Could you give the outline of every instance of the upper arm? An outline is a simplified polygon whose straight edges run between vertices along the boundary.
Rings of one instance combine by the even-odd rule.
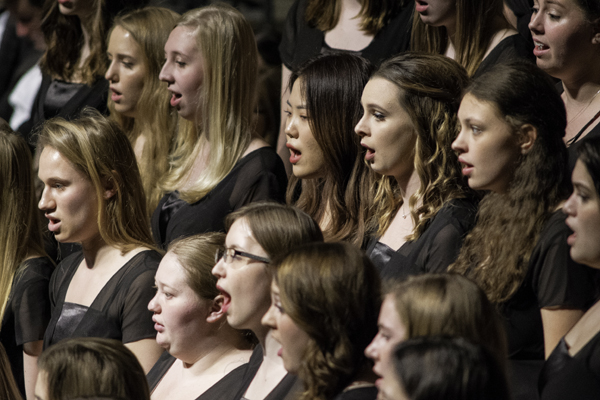
[[[147,374],[158,359],[162,353],[164,349],[158,345],[154,338],[150,338],[148,339],[144,339],[137,341],[124,344],[128,349],[132,351],[137,358],[141,365],[143,369],[145,374]]]
[[[559,309],[541,308],[541,314],[544,337],[545,358],[548,358],[560,340],[575,324],[581,317],[584,312],[578,309],[571,309],[557,308]]]

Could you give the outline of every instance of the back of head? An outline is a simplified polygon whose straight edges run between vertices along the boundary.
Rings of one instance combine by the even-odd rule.
[[[435,400],[442,399],[465,400],[506,400],[510,398],[505,374],[497,359],[482,346],[473,344],[462,338],[440,337],[422,337],[408,340],[399,344],[394,352],[392,360],[399,382],[410,400]]]
[[[454,274],[428,274],[408,278],[407,280],[393,285],[388,292],[394,297],[396,309],[400,318],[406,329],[407,338],[413,338],[423,336],[446,335],[463,337],[477,344],[485,345],[496,355],[499,362],[503,363],[506,357],[506,340],[502,323],[496,309],[487,298],[485,293],[473,282],[463,276]]]
[[[79,120],[67,121],[61,118],[56,118],[46,121],[41,130],[38,143],[41,148],[48,146],[56,150],[71,163],[73,167],[89,178],[95,188],[98,201],[98,220],[99,232],[106,243],[120,248],[125,251],[137,246],[152,246],[153,242],[150,233],[144,193],[134,152],[128,139],[117,124],[110,121],[96,110],[86,109],[81,114]],[[115,192],[110,198],[106,199],[104,193],[109,188]]]
[[[38,367],[40,371],[40,379],[45,379],[48,392],[47,400],[66,400],[71,398],[92,396],[125,398],[131,400],[150,400],[149,391],[144,372],[135,355],[120,342],[112,339],[96,338],[74,338],[62,341],[46,349],[38,359]]]
[[[363,252],[351,244],[339,242],[337,243],[314,243],[297,247],[290,252],[276,267],[275,280],[279,287],[282,305],[286,313],[310,338],[307,351],[299,371],[299,375],[305,383],[306,391],[303,398],[329,399],[338,394],[355,379],[365,362],[364,350],[377,333],[377,319],[380,306],[380,281],[378,273],[369,259]]]
[[[174,241],[169,245],[168,252],[173,253],[183,268],[185,272],[188,284],[200,299],[213,300],[220,293],[216,286],[217,281],[217,277],[212,274],[212,269],[215,263],[215,253],[219,250],[223,250],[225,242],[225,234],[216,232],[192,236]]]
[[[226,219],[226,229],[228,230],[235,221],[243,218],[250,229],[254,238],[267,254],[271,260],[278,258],[288,253],[293,247],[307,243],[323,241],[323,235],[317,223],[307,214],[297,208],[276,203],[258,203],[250,204],[228,215]]]

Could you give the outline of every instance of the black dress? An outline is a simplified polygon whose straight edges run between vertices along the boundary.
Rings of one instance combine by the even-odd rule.
[[[155,251],[147,250],[137,254],[124,265],[110,278],[89,307],[71,303],[64,303],[69,285],[83,258],[83,252],[78,252],[66,258],[57,266],[50,283],[50,298],[52,305],[52,316],[44,337],[44,348],[68,337],[96,337],[116,339],[128,343],[157,336],[152,319],[152,312],[146,307],[156,292],[153,288],[155,274],[162,256]]]
[[[295,376],[288,373],[271,392],[264,400],[274,400],[295,399],[302,390],[301,381]],[[235,400],[245,399],[244,395],[255,376],[263,361],[263,350],[261,345],[257,345],[253,352],[244,375],[241,381],[241,386],[238,392],[232,399]]]
[[[43,257],[26,260],[21,264],[13,281],[11,291],[2,322],[2,327],[0,333],[0,341],[6,350],[13,374],[20,390],[25,398],[25,392],[23,366],[23,344],[42,340],[51,315],[51,309],[49,297],[49,283],[54,267],[50,259]]]
[[[207,390],[203,394],[196,398],[196,400],[227,400],[234,399],[235,395],[241,387],[243,377],[249,364],[243,364],[233,370]],[[147,375],[148,384],[151,392],[153,391],[176,360],[177,359],[165,351],[152,368]]]
[[[542,371],[540,382],[541,400],[562,400],[566,399],[581,400],[595,400],[600,398],[600,331],[581,349],[572,357],[568,352],[566,342],[562,339],[547,360]]]
[[[536,61],[533,52],[534,44],[529,42],[521,35],[515,34],[505,38],[484,58],[474,74],[475,78],[492,67],[497,64],[501,64],[518,61],[530,61],[533,65]]]
[[[370,241],[366,252],[380,272],[380,276],[385,280],[392,279],[402,279],[412,275],[417,275],[425,273],[438,273],[445,272],[448,266],[455,261],[459,253],[463,240],[474,225],[477,211],[477,201],[472,199],[454,199],[447,202],[430,221],[426,229],[418,239],[414,241],[406,242],[396,251],[375,239]]]
[[[373,384],[373,386],[362,387],[345,391],[340,394],[336,396],[334,400],[374,400],[377,398],[378,392],[377,388]]]
[[[267,200],[284,202],[287,183],[287,178],[282,161],[272,148],[264,147],[252,152],[242,158],[233,169],[214,189],[198,202],[190,204],[180,199],[178,192],[168,193],[162,198],[152,216],[152,232],[156,243],[165,250],[174,239],[202,233],[224,231],[224,219],[230,213],[252,202]]]
[[[289,70],[293,71],[310,59],[321,53],[332,50],[326,45],[323,32],[306,24],[305,15],[308,0],[296,0],[289,10],[283,31],[283,36],[279,48],[280,55],[283,63]],[[369,45],[359,52],[354,52],[377,65],[387,58],[406,51],[410,50],[410,40],[414,10],[414,1],[408,3],[388,24],[377,33]]]
[[[565,223],[566,215],[559,210],[553,213],[542,229],[538,241],[531,255],[526,277],[514,296],[500,306],[501,315],[503,316],[507,332],[509,356],[509,376],[514,400],[535,400],[538,395],[537,385],[539,374],[544,362],[544,342],[543,329],[540,308],[557,307],[586,310],[593,302],[596,294],[594,284],[596,274],[594,270],[586,266],[576,263],[571,259],[566,239],[572,233]]]

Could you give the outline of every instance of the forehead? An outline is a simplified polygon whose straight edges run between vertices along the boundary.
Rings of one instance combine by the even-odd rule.
[[[162,283],[172,285],[187,285],[187,278],[184,269],[179,260],[175,254],[171,252],[167,252],[167,253],[162,259],[159,265],[156,275],[156,280]]]
[[[39,176],[47,175],[51,175],[58,172],[63,173],[76,174],[85,177],[85,175],[80,171],[66,158],[56,149],[50,146],[45,146],[40,155],[40,161]],[[45,168],[41,168],[43,164]]]
[[[364,103],[373,101],[379,104],[385,105],[389,107],[401,105],[399,104],[400,97],[400,88],[392,82],[386,79],[379,77],[374,77],[368,81],[363,91],[362,99]]]
[[[196,41],[196,29],[184,26],[176,26],[171,32],[165,47],[165,52],[170,53],[177,53],[188,56],[198,56],[201,54]]]
[[[465,119],[473,117],[503,119],[499,109],[495,104],[488,101],[484,101],[479,99],[470,93],[467,93],[462,99],[458,113],[459,119]]]
[[[118,25],[114,27],[111,33],[109,43],[109,49],[112,47],[116,47],[120,51],[137,52],[141,52],[141,48],[131,33],[122,27]]]

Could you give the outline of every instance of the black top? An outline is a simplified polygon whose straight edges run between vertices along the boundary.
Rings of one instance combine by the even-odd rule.
[[[499,306],[507,331],[510,373],[514,400],[537,398],[537,385],[539,373],[544,361],[544,337],[540,309],[550,307],[572,308],[586,310],[595,300],[595,270],[574,262],[570,256],[570,250],[566,239],[572,232],[565,223],[566,215],[559,210],[553,213],[542,229],[537,243],[532,252],[526,276],[520,287],[513,297]]]
[[[282,40],[279,47],[280,56],[284,65],[291,71],[295,70],[308,60],[329,49],[324,40],[324,32],[309,26],[305,20],[305,11],[309,0],[296,0],[289,10],[283,31]],[[362,50],[358,54],[377,65],[387,58],[410,49],[410,40],[415,1],[407,4],[386,26],[377,33],[369,45]]]
[[[534,46],[532,42],[530,43],[522,36],[518,34],[514,34],[505,38],[484,58],[474,74],[475,78],[495,65],[517,61],[528,61],[532,63],[536,63],[533,51]]]
[[[154,295],[154,277],[160,261],[161,255],[155,251],[147,250],[137,254],[117,271],[100,291],[97,296],[89,307],[78,305],[86,309],[84,315],[74,318],[80,320],[76,326],[70,329],[71,333],[67,336],[59,334],[66,331],[65,326],[59,326],[59,319],[68,320],[63,314],[73,308],[64,307],[66,294],[70,283],[83,258],[83,252],[78,252],[66,258],[59,264],[51,278],[50,287],[50,298],[52,305],[52,316],[44,337],[44,349],[67,337],[94,337],[111,338],[127,343],[149,338],[154,338],[156,334],[152,318],[152,312],[148,310],[147,305]]]
[[[374,400],[377,398],[378,392],[377,388],[373,385],[374,386],[369,386],[352,389],[343,392],[334,398],[334,400]]]
[[[49,295],[49,283],[54,267],[50,259],[43,257],[26,260],[21,264],[13,281],[11,291],[2,322],[2,327],[0,333],[0,341],[6,350],[13,374],[21,392],[25,398],[23,367],[23,344],[42,340],[51,315]]]
[[[430,221],[425,230],[417,240],[406,242],[396,251],[373,238],[368,245],[366,252],[380,272],[382,279],[396,279],[426,273],[436,273],[445,272],[448,266],[455,261],[461,248],[462,242],[475,223],[477,210],[477,201],[473,199],[454,199],[447,202]]]
[[[563,338],[545,363],[540,379],[541,400],[588,399],[600,399],[600,331],[581,349],[572,358],[568,352],[567,346]]]
[[[234,396],[238,391],[242,383],[242,379],[246,371],[248,364],[243,364],[233,370],[207,390],[203,394],[196,398],[196,400],[229,400],[234,398]],[[153,391],[176,360],[177,359],[165,351],[152,368],[147,375],[148,384],[151,392]]]
[[[165,250],[174,239],[202,233],[224,231],[224,219],[230,213],[254,201],[269,200],[284,202],[287,183],[287,178],[282,161],[272,148],[264,147],[251,152],[241,159],[227,176],[211,191],[207,195],[197,202],[190,204],[180,199],[178,192],[168,193],[162,198],[152,216],[152,233],[157,244]]]
[[[295,376],[288,373],[271,392],[264,400],[282,400],[287,398],[295,400],[302,389],[301,381]],[[257,345],[252,354],[241,382],[241,386],[238,392],[232,399],[235,400],[245,399],[243,396],[250,385],[263,361],[263,350],[261,345]]]

